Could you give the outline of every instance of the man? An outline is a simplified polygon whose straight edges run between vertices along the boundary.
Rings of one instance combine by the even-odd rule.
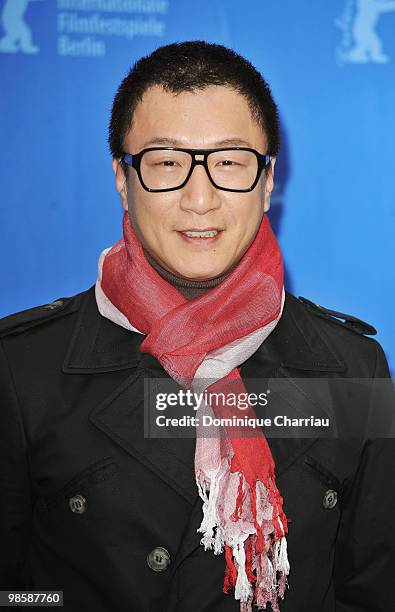
[[[112,110],[110,140],[116,184],[124,210],[123,239],[100,255],[97,285],[78,295],[8,317],[2,321],[1,426],[1,588],[8,590],[63,590],[66,611],[219,611],[263,609],[299,612],[389,611],[394,607],[394,491],[392,477],[395,454],[394,441],[372,438],[379,418],[391,428],[392,414],[382,413],[383,389],[389,387],[388,367],[381,346],[364,334],[375,333],[369,325],[344,314],[337,318],[322,308],[284,292],[281,254],[267,218],[279,144],[278,115],[268,85],[251,64],[227,48],[199,41],[164,46],[136,64],[119,87]],[[146,391],[174,381],[179,390],[190,390],[201,404],[196,412],[196,436],[145,435],[151,405]],[[284,421],[289,413],[303,427],[301,436],[290,427],[287,436],[265,438],[268,430],[252,425],[260,409],[251,392],[257,389],[274,395],[262,412]],[[228,401],[232,394],[245,398],[248,391],[248,404],[234,408]],[[205,416],[218,424],[204,431]],[[317,416],[322,428],[309,429]],[[321,434],[330,419],[331,434]],[[239,425],[240,410],[249,418]]]

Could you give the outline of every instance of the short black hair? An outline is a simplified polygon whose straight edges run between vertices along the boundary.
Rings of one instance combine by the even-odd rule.
[[[275,157],[278,153],[280,141],[278,110],[271,93],[269,85],[255,67],[247,60],[232,50],[224,46],[197,40],[175,43],[160,47],[149,55],[143,57],[134,64],[120,85],[113,102],[109,131],[109,143],[112,156],[118,159],[122,157],[124,140],[132,125],[134,111],[146,91],[152,86],[159,85],[167,91],[175,94],[187,91],[191,92],[214,85],[228,86],[244,96],[248,102],[252,115],[267,136],[268,142],[268,154]]]

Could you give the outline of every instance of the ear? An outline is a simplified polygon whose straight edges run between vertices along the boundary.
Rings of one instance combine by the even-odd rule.
[[[270,197],[274,187],[274,168],[276,160],[276,157],[271,157],[270,162],[269,168],[266,174],[265,178],[265,182],[264,189],[265,189],[264,196],[264,210],[265,214],[270,208]]]
[[[112,166],[115,176],[116,184],[116,188],[120,196],[122,204],[124,210],[128,211],[127,188],[127,178],[122,167],[120,160],[113,158],[112,162]]]

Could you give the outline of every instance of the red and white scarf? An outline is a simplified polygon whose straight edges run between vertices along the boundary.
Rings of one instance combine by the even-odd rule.
[[[123,239],[101,253],[96,288],[97,306],[102,315],[125,328],[146,335],[139,349],[154,356],[173,379],[185,388],[215,394],[210,406],[204,404],[197,413],[214,415],[221,418],[236,416],[256,417],[251,405],[241,413],[227,404],[226,397],[246,391],[237,368],[254,353],[275,327],[281,316],[284,302],[283,265],[279,246],[265,214],[254,240],[238,264],[220,284],[201,296],[189,301],[157,273],[147,260],[125,211],[123,222]],[[199,530],[203,535],[200,543],[215,554],[225,553],[226,565],[223,591],[234,588],[235,599],[240,601],[240,612],[251,612],[253,603],[263,610],[270,601],[273,611],[279,611],[278,599],[283,598],[289,571],[286,542],[287,522],[282,506],[283,501],[275,482],[275,465],[267,440],[260,429],[247,426],[218,428],[207,437],[201,425],[196,433],[195,474],[199,494],[203,501],[203,519]]]

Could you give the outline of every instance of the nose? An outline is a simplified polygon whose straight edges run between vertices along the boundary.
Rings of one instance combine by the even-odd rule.
[[[217,189],[212,185],[203,165],[196,165],[193,170],[188,182],[182,190],[180,202],[180,209],[187,211],[191,211],[201,215],[207,214],[210,211],[219,208],[221,204],[221,200]]]

